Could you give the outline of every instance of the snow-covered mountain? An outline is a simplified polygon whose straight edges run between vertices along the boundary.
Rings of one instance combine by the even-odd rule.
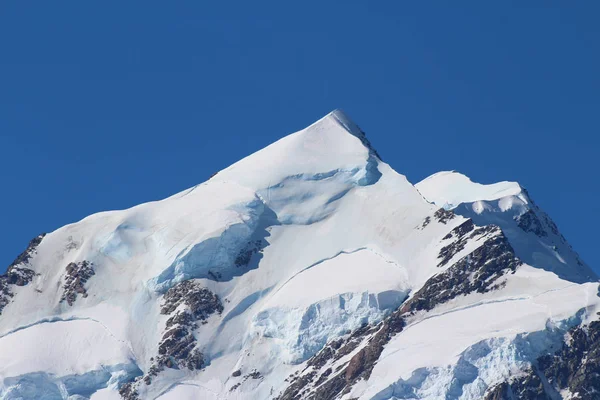
[[[206,182],[164,200],[143,204],[128,210],[99,213],[35,239],[0,278],[0,399],[313,399],[487,399],[600,399],[600,336],[598,278],[568,244],[555,225],[517,182],[481,185],[456,172],[441,172],[413,185],[382,161],[361,130],[340,111],[335,111],[307,128],[288,136],[220,172]]]

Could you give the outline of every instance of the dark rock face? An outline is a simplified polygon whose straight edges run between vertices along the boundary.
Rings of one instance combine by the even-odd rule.
[[[223,307],[218,296],[202,286],[196,281],[184,281],[173,287],[166,292],[160,314],[167,315],[173,315],[166,321],[166,330],[159,345],[159,355],[156,361],[157,368],[186,368],[192,370],[202,369],[204,363],[204,356],[196,347],[197,343],[192,331],[198,327],[197,322],[204,322],[210,315],[223,312]]]
[[[439,304],[444,303],[461,295],[466,295],[473,292],[485,293],[501,287],[500,278],[507,273],[514,272],[521,262],[515,255],[513,249],[500,229],[494,226],[489,226],[475,229],[469,238],[483,239],[481,233],[487,237],[485,243],[468,255],[464,257],[443,272],[430,278],[420,290],[412,296],[402,308],[405,312],[422,310],[429,311]],[[460,239],[457,243],[459,243],[464,239]]]
[[[423,229],[430,224],[431,220],[431,216],[430,218],[429,216],[425,218],[421,226],[421,229]]]
[[[122,385],[119,391],[120,396],[125,400],[139,400],[140,398],[136,388],[136,381],[132,381],[134,382],[129,382]]]
[[[95,274],[92,263],[84,260],[84,261],[76,263],[69,263],[66,268],[66,273],[63,286],[63,294],[60,301],[66,301],[71,306],[73,305],[76,299],[79,294],[85,298],[89,296],[84,285]]]
[[[0,315],[3,309],[10,303],[15,294],[12,286],[23,286],[27,285],[32,281],[36,274],[32,269],[28,268],[30,260],[36,252],[37,247],[38,247],[45,235],[46,234],[41,234],[30,241],[28,247],[9,265],[5,274],[0,275]]]
[[[42,233],[30,241],[28,246],[25,251],[20,254],[9,266],[7,270],[9,270],[13,267],[18,265],[27,264],[32,257],[35,253],[37,248],[46,234]]]
[[[553,354],[547,354],[538,358],[535,368],[525,371],[525,375],[500,384],[490,389],[483,400],[510,400],[514,399],[535,400],[549,400],[560,398],[560,392],[566,390],[571,393],[570,399],[577,400],[600,400],[600,321],[595,321],[586,326],[578,326],[571,329],[567,335],[568,339],[563,343],[562,348]]]
[[[197,347],[197,340],[192,331],[198,328],[198,322],[205,323],[208,318],[215,313],[219,314],[224,310],[219,297],[201,285],[199,281],[189,280],[180,283],[168,290],[164,296],[160,314],[171,316],[166,322],[166,328],[158,347],[158,355],[146,374],[135,381],[122,387],[120,391],[125,391],[125,395],[121,393],[122,398],[129,400],[137,400],[138,397],[124,397],[133,393],[137,396],[137,388],[141,381],[148,385],[152,384],[152,378],[156,376],[166,368],[178,369],[201,370],[205,365],[205,357]]]
[[[532,370],[528,370],[525,375],[518,377],[508,382],[504,382],[494,387],[486,393],[484,400],[511,400],[515,399],[524,400],[553,400],[546,392],[540,376]]]
[[[535,234],[540,237],[544,237],[549,236],[544,229],[543,224],[534,211],[530,209],[530,210],[519,216],[516,220],[519,227],[526,232],[531,232]],[[556,227],[553,223],[555,230]]]
[[[579,326],[570,330],[569,334],[570,340],[564,343],[562,349],[553,355],[546,355],[538,359],[539,368],[544,374],[551,385],[560,390],[566,389],[574,394],[573,399],[582,400],[600,399],[600,321],[595,321],[586,326]]]
[[[445,266],[454,256],[465,248],[468,240],[476,236],[484,233],[481,230],[486,228],[480,228],[470,236],[466,236],[476,228],[471,220],[467,220],[462,224],[455,228],[447,235],[442,239],[446,240],[455,239],[453,241],[442,248],[439,253],[437,258],[441,260],[438,265],[438,267]]]
[[[254,254],[261,253],[266,246],[261,239],[257,239],[248,243],[239,253],[236,258],[234,262],[236,267],[246,267],[250,262]]]
[[[454,212],[441,208],[435,212],[434,216],[438,222],[443,224],[447,224],[448,221],[454,218],[455,218],[455,216]]]
[[[204,364],[204,358],[202,354],[196,347],[196,340],[194,336],[186,326],[179,325],[165,332],[159,346],[159,355],[157,358],[157,364],[159,367],[176,368],[186,368],[192,370],[201,369]]]
[[[336,398],[340,394],[347,393],[356,382],[361,379],[368,379],[383,350],[385,344],[396,334],[404,328],[405,322],[399,309],[382,322],[375,326],[364,325],[353,332],[349,337],[335,340],[331,342],[323,349],[308,361],[308,366],[314,369],[308,373],[298,376],[291,375],[288,379],[291,383],[276,399],[281,400],[292,400],[306,397],[312,400],[327,400]],[[353,352],[368,336],[371,336],[366,346],[362,348],[341,368],[336,369],[335,374],[331,367],[325,368],[321,374],[317,373],[330,362],[338,360],[344,356]]]
[[[209,290],[203,287],[196,281],[189,280],[180,283],[168,290],[165,294],[163,300],[163,304],[161,308],[161,314],[166,315],[172,314],[181,304],[185,304],[186,308],[185,313],[189,313],[194,321],[206,320],[211,315],[215,313],[220,313],[224,310],[219,297]],[[175,315],[181,314],[181,311]]]

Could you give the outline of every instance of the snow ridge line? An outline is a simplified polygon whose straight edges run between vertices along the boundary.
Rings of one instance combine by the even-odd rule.
[[[367,246],[362,246],[364,247],[359,247],[352,250],[342,250],[332,256],[325,258],[319,260],[297,272],[289,278],[276,290],[272,293],[270,297],[275,295],[293,279],[302,273],[312,268],[325,262],[333,259],[341,255],[346,254],[351,254],[356,253],[360,251],[367,250],[378,256],[388,263],[394,264],[400,267],[397,263],[393,261],[388,259],[381,254],[375,251]]]

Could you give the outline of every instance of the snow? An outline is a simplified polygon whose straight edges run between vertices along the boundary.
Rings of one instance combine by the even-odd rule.
[[[191,384],[187,384],[183,383],[175,386],[164,394],[158,397],[157,400],[194,400],[198,399],[215,400],[219,399],[218,394],[211,391],[199,385]]]
[[[481,200],[493,200],[509,196],[515,196],[520,194],[522,189],[518,183],[514,182],[502,182],[486,185],[472,182],[468,177],[455,171],[442,171],[431,176],[416,184],[415,186],[423,196],[431,202],[449,209],[453,208],[463,203],[469,203]]]
[[[438,267],[440,250],[448,243],[447,234],[470,218],[478,225],[498,224],[525,263],[509,277],[503,290],[460,297],[412,318],[408,327],[387,345],[369,380],[358,383],[349,395],[363,399],[412,398],[477,398],[488,385],[529,362],[537,350],[556,342],[556,335],[578,319],[590,318],[598,307],[597,284],[560,234],[553,233],[550,224],[517,183],[506,182],[482,186],[455,172],[438,173],[415,186],[380,160],[361,130],[339,109],[306,128],[288,136],[228,167],[206,182],[160,201],[143,204],[127,210],[98,213],[45,236],[29,265],[37,274],[29,285],[16,288],[14,300],[4,308],[0,322],[0,398],[66,398],[117,399],[119,384],[149,370],[168,317],[159,313],[163,294],[180,281],[195,278],[221,298],[224,310],[198,326],[194,333],[208,364],[202,371],[168,369],[139,388],[143,399],[266,399],[286,388],[288,375],[306,368],[306,361],[331,341],[367,323],[374,324],[383,319],[428,280],[484,243],[470,240],[445,267]],[[92,262],[95,273],[86,284],[87,297],[78,296],[72,307],[60,301],[66,265],[85,260]],[[517,219],[530,210],[535,211],[548,234],[543,238],[519,228]],[[442,224],[432,215],[441,207],[454,209],[456,216]],[[254,369],[261,373],[261,379],[246,378]],[[350,354],[336,362],[348,362]],[[239,368],[241,377],[231,376]]]
[[[60,376],[78,374],[97,369],[104,365],[124,364],[131,361],[132,355],[126,345],[115,338],[99,323],[89,320],[46,322],[17,331],[0,339],[0,374],[6,377],[9,372],[15,376],[21,375],[42,370],[46,372]],[[38,341],[41,336],[45,341]]]
[[[477,371],[472,380],[464,383],[464,393],[455,398],[473,400],[482,398],[485,389],[499,383],[519,370],[519,366],[528,365],[545,351],[560,342],[567,329],[587,318],[594,318],[600,306],[597,283],[575,284],[564,281],[553,275],[528,266],[524,266],[509,278],[505,290],[483,294],[474,294],[456,299],[433,310],[425,316],[414,320],[387,345],[374,370],[367,389],[353,391],[351,397],[380,400],[398,398],[438,399],[443,397],[456,377],[456,370],[465,359],[469,358]],[[404,397],[409,393],[414,397]]]
[[[358,293],[367,290],[384,298],[386,293],[393,292],[398,293],[401,302],[406,297],[408,290],[408,279],[404,270],[394,263],[369,249],[365,248],[352,251],[344,251],[331,258],[323,260],[307,267],[281,286],[266,303],[267,305],[276,304],[280,307],[289,308],[300,308],[308,306],[313,299],[327,299],[338,294],[351,293]],[[384,301],[381,308],[386,308]]]
[[[457,214],[470,219],[479,226],[492,224],[500,226],[504,233],[520,258],[526,263],[552,272],[564,279],[576,282],[597,281],[597,276],[580,258],[566,241],[549,217],[534,203],[520,185],[514,182],[504,182],[488,185],[476,184],[462,174],[453,171],[434,174],[415,185],[422,195],[429,201],[441,207],[452,210]],[[519,225],[520,217],[535,216],[534,226],[541,232],[527,231]]]
[[[363,248],[350,251],[343,251],[332,257],[308,266],[284,283],[273,293],[269,295],[262,308],[254,317],[252,335],[256,333],[264,337],[278,339],[282,356],[287,362],[294,363],[304,361],[317,352],[329,341],[357,328],[366,323],[374,323],[379,321],[389,312],[397,308],[408,295],[409,285],[405,270],[393,262],[367,248]]]
[[[62,393],[84,395],[89,395],[99,389],[106,387],[114,376],[119,381],[124,381],[141,373],[134,361],[134,356],[126,344],[116,338],[100,323],[87,319],[74,319],[62,321],[43,322],[5,334],[0,340],[0,376],[3,380],[0,389],[3,398],[10,399],[15,398],[31,399],[44,398],[62,398]]]

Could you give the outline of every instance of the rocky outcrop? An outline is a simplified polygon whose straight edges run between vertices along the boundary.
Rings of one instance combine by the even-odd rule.
[[[540,237],[544,237],[549,236],[544,229],[542,222],[538,217],[534,211],[530,209],[528,211],[516,218],[517,224],[523,231],[533,233]]]
[[[485,236],[487,238],[483,244],[471,253],[463,257],[457,262],[443,272],[430,278],[421,289],[412,296],[402,308],[405,312],[428,311],[441,304],[460,296],[475,292],[484,293],[501,287],[503,283],[501,279],[505,274],[514,272],[521,262],[516,256],[512,247],[500,229],[493,225],[475,229],[469,238],[481,239]],[[464,247],[464,244],[456,245],[464,240],[464,234],[453,246]],[[468,233],[468,228],[462,230]]]
[[[523,374],[492,387],[486,394],[484,400],[511,400],[515,399],[534,400],[551,400],[559,398],[568,398],[572,400],[596,400],[600,398],[600,321],[594,321],[589,324],[572,328],[567,334],[561,348],[556,352],[544,355],[538,358],[533,368],[526,370]]]
[[[534,370],[530,369],[525,372],[524,375],[516,377],[507,382],[503,382],[500,384],[495,386],[486,393],[484,400],[513,400],[517,399],[522,400],[551,400],[557,397],[550,397],[547,393],[542,381],[542,379]]]
[[[439,208],[434,214],[435,219],[440,223],[445,224],[456,216],[452,211],[444,209],[445,208]]]
[[[233,392],[236,390],[249,379],[257,380],[261,380],[264,378],[263,376],[258,370],[254,369],[249,373],[243,376],[240,381],[231,387],[229,391]],[[232,377],[237,377],[241,376],[241,371],[238,370],[232,374]],[[239,374],[235,373],[239,372]]]
[[[28,246],[25,251],[20,254],[8,267],[6,273],[0,275],[0,315],[3,310],[12,300],[15,295],[14,290],[14,286],[25,286],[32,281],[36,274],[32,269],[28,268],[31,259],[35,254],[39,245],[46,234],[41,234],[30,241]]]
[[[204,362],[204,355],[196,348],[197,342],[192,332],[198,327],[197,322],[204,323],[208,317],[215,313],[219,314],[224,310],[219,297],[204,287],[198,281],[190,280],[179,283],[165,293],[161,310],[161,314],[170,316],[166,323],[166,330],[159,345],[159,353],[156,359],[156,366],[159,370],[164,367],[171,368],[186,368],[190,370],[202,369]]]
[[[63,294],[60,300],[62,302],[66,301],[70,307],[72,306],[76,300],[78,295],[80,295],[84,298],[88,297],[87,289],[85,287],[86,282],[95,274],[92,263],[85,260],[77,263],[72,262],[67,265],[64,279],[63,290]]]
[[[262,239],[256,239],[258,240],[251,241],[239,252],[234,262],[235,266],[239,268],[248,266],[251,260],[253,255],[256,254],[261,253],[265,246]]]
[[[595,321],[586,326],[579,326],[571,329],[561,349],[553,355],[545,355],[538,359],[539,368],[543,373],[550,384],[560,391],[567,390],[572,394],[572,399],[585,400],[600,399],[600,321]]]
[[[427,216],[424,220],[421,226],[421,229],[423,229],[429,225],[431,221],[431,217],[429,216]]]
[[[200,370],[205,366],[205,357],[198,347],[197,340],[193,331],[199,328],[198,323],[204,324],[209,317],[214,314],[220,314],[224,309],[218,296],[206,288],[202,286],[200,282],[195,280],[188,280],[175,285],[165,293],[160,313],[169,316],[165,325],[165,331],[158,346],[158,355],[152,359],[153,363],[145,375],[122,387],[120,393],[123,398],[129,400],[137,400],[138,386],[142,381],[147,385],[152,384],[152,379],[166,368],[177,369]]]
[[[356,382],[362,379],[368,379],[374,367],[382,352],[384,347],[394,335],[400,332],[406,324],[399,309],[379,324],[373,326],[366,324],[356,330],[346,337],[332,341],[323,349],[307,362],[307,368],[312,368],[306,373],[290,376],[287,380],[291,384],[275,399],[280,400],[292,400],[302,398],[307,398],[313,400],[320,400],[333,399],[342,394],[347,393]],[[331,364],[356,351],[360,345],[364,345],[350,359],[347,363],[341,365],[334,370]]]
[[[136,386],[137,381],[132,381],[134,382],[128,382],[122,385],[119,390],[119,393],[122,399],[127,400],[138,400],[140,399]]]
[[[220,313],[224,310],[219,297],[206,288],[202,287],[198,281],[193,280],[189,280],[180,283],[168,290],[163,297],[163,303],[161,309],[161,314],[166,315],[172,315],[181,305],[185,306],[181,309],[171,318],[167,322],[167,327],[171,326],[179,320],[185,320],[185,317],[176,317],[180,315],[189,315],[192,321],[204,321],[211,315],[215,313]]]
[[[42,233],[30,241],[27,248],[8,266],[7,270],[9,270],[13,267],[20,265],[28,264],[30,260],[36,252],[39,245],[45,236],[47,234]]]
[[[438,267],[443,267],[457,254],[464,249],[468,240],[482,233],[481,228],[478,228],[478,231],[469,236],[466,235],[475,230],[475,226],[471,220],[467,220],[462,224],[455,228],[447,235],[442,239],[449,240],[453,239],[452,242],[442,247],[438,255],[439,262]]]

